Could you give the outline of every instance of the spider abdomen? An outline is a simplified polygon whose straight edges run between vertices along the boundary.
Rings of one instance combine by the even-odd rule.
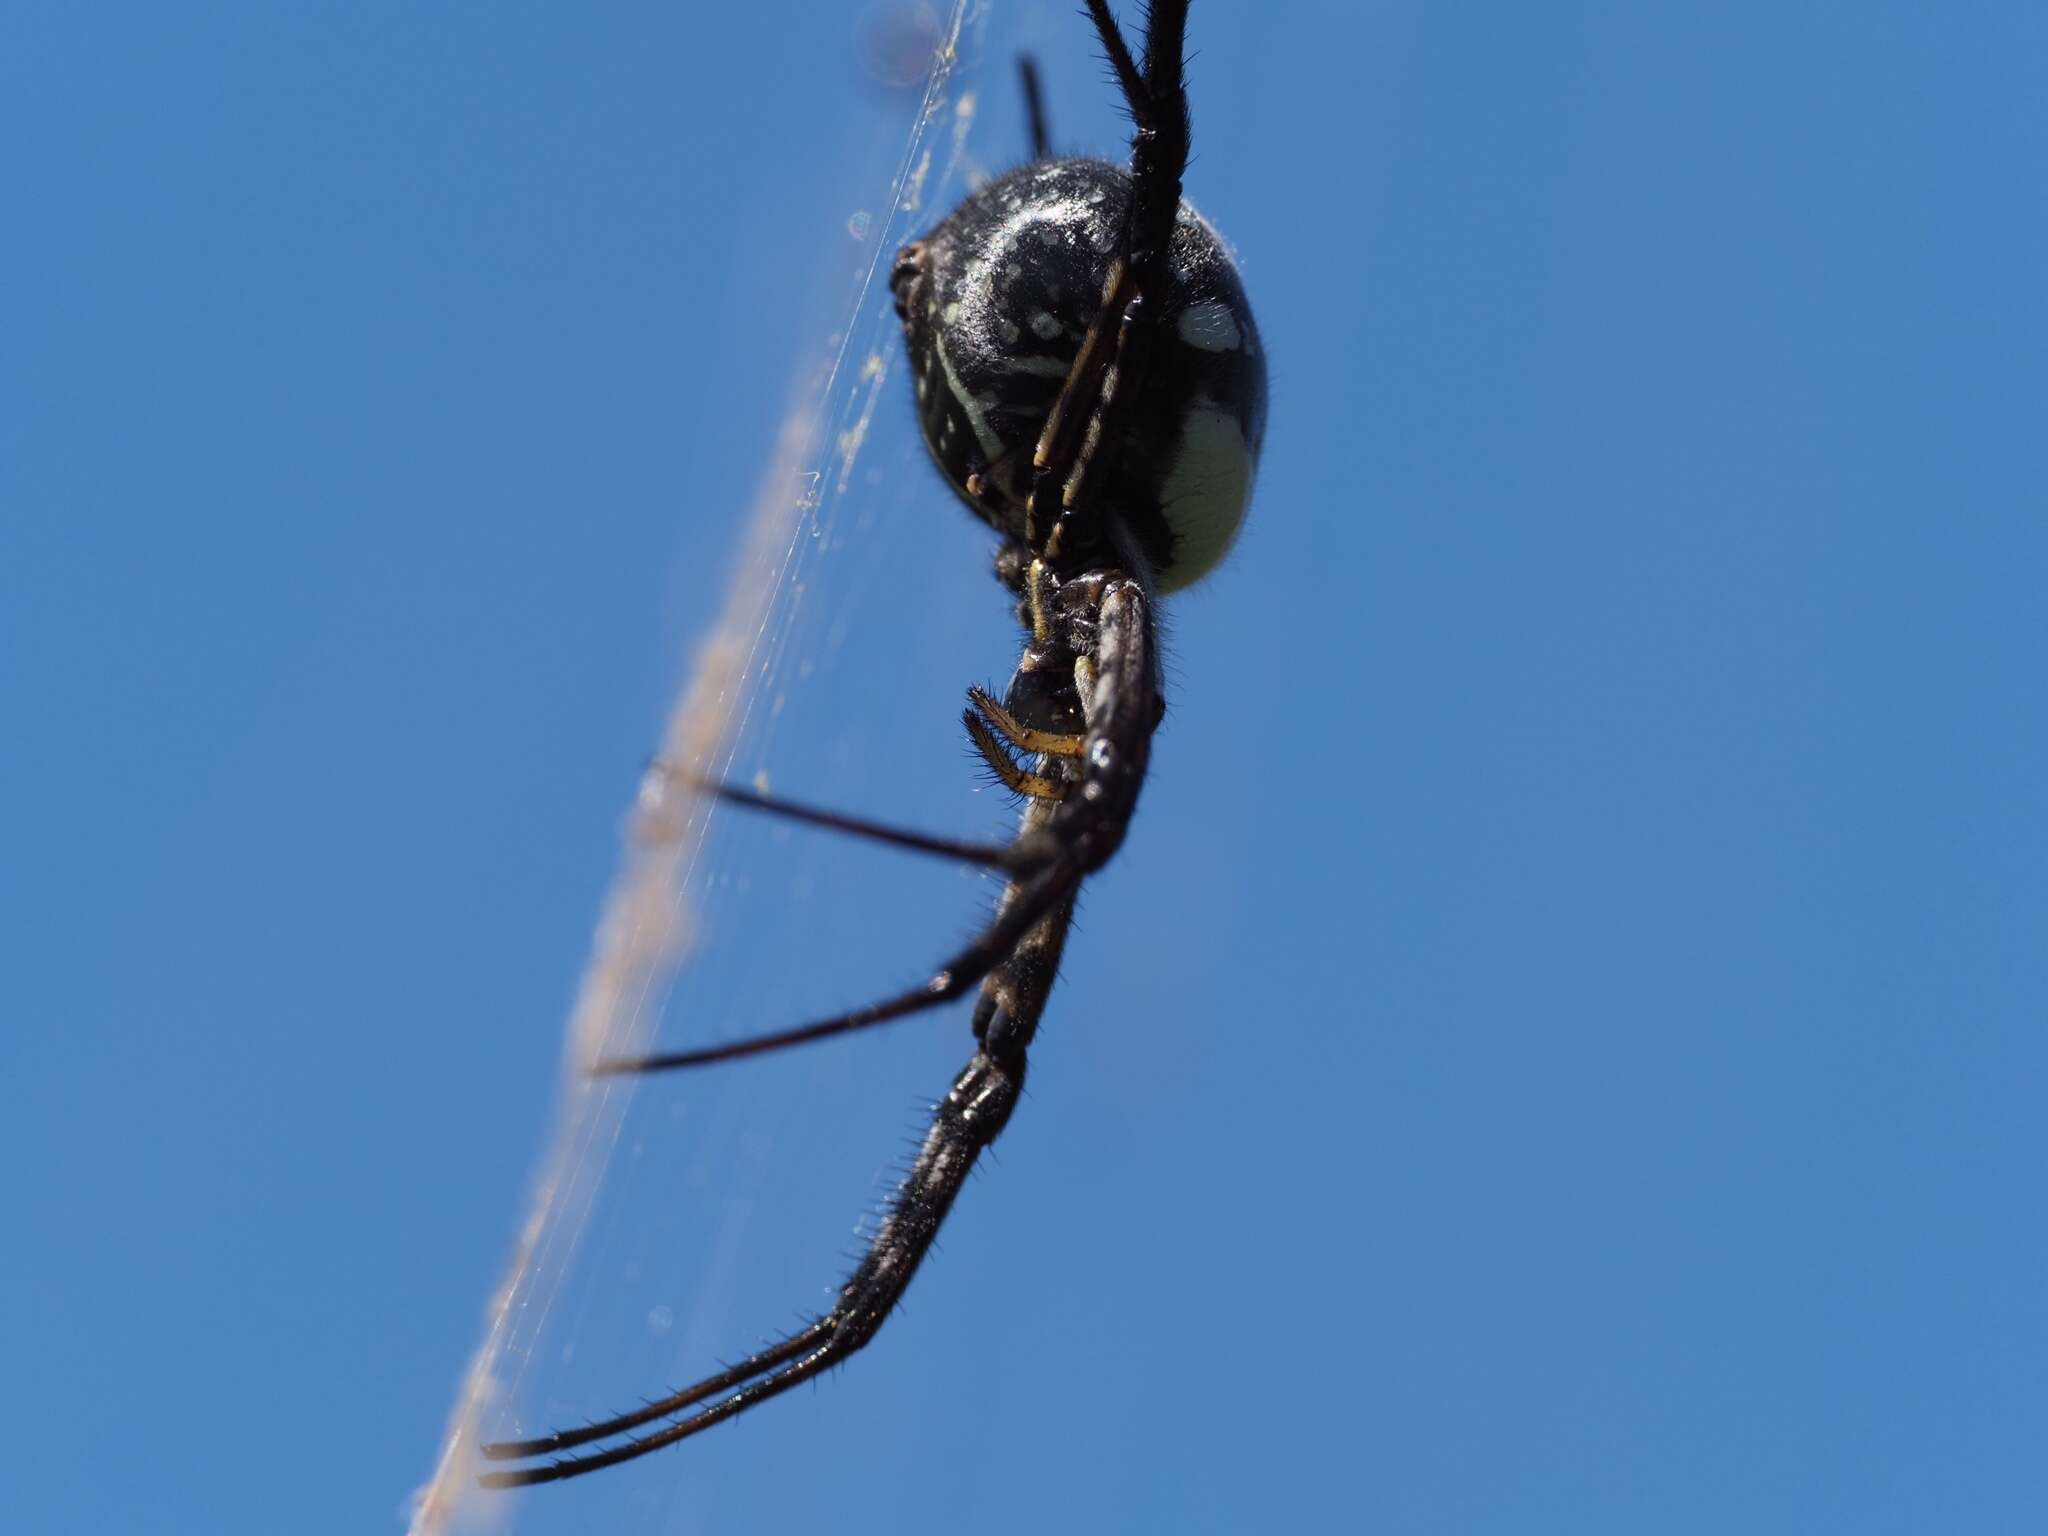
[[[892,284],[907,338],[921,425],[929,450],[957,494],[1000,531],[1022,537],[1036,442],[1103,298],[1104,285],[1122,235],[1131,184],[1127,172],[1103,161],[1069,158],[1027,164],[976,191],[926,237],[899,255]],[[1248,505],[1264,425],[1267,373],[1255,323],[1231,254],[1207,222],[1183,201],[1169,251],[1169,282],[1130,426],[1101,480],[1104,505],[1143,550],[1161,590],[1183,587],[1213,568],[1228,550]]]

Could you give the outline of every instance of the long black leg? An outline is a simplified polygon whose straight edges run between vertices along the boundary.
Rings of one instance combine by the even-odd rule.
[[[907,1289],[978,1155],[1003,1131],[1024,1082],[1028,1052],[1055,977],[1081,873],[1098,867],[1116,850],[1142,782],[1158,697],[1149,605],[1139,583],[1122,578],[1105,584],[1095,611],[1094,688],[1081,702],[1091,747],[1077,763],[1076,791],[1061,801],[1034,801],[1027,809],[1020,845],[1046,838],[1072,846],[1082,863],[1062,860],[1038,875],[1010,881],[995,921],[968,954],[1000,949],[981,969],[982,991],[972,1025],[980,1048],[935,1111],[933,1123],[865,1256],[829,1312],[790,1338],[667,1398],[603,1422],[531,1440],[494,1443],[483,1450],[492,1461],[547,1456],[618,1436],[695,1408],[687,1417],[616,1445],[540,1465],[484,1473],[484,1486],[507,1488],[572,1478],[645,1455],[698,1433],[794,1387],[855,1353],[874,1336]],[[613,1070],[651,1070],[660,1065],[687,1065],[817,1037],[810,1027],[700,1052],[613,1065]],[[833,1029],[857,1027],[858,1014],[825,1023]]]
[[[638,1409],[601,1422],[531,1440],[488,1443],[481,1447],[482,1454],[490,1460],[515,1460],[550,1455],[599,1440],[608,1439],[643,1425],[671,1417],[698,1402],[768,1372],[812,1348],[828,1332],[825,1321],[820,1319],[786,1340],[688,1388]],[[514,1474],[516,1481],[534,1481],[530,1476]],[[493,1486],[512,1486],[511,1481]]]
[[[690,1068],[755,1055],[863,1029],[935,1007],[962,995],[1002,964],[1034,925],[1070,899],[1083,878],[1105,864],[1120,846],[1145,777],[1151,732],[1159,719],[1157,665],[1149,601],[1140,583],[1124,577],[1105,586],[1096,616],[1094,697],[1080,701],[1089,726],[1087,750],[1075,760],[1076,786],[1040,818],[1030,818],[1016,845],[1022,858],[1048,846],[1059,851],[1035,872],[1014,881],[995,920],[968,946],[942,965],[925,985],[871,1005],[800,1026],[688,1051],[598,1061],[591,1070],[598,1075],[620,1075]]]
[[[1027,1053],[1072,915],[1068,900],[1038,921],[986,987],[975,1017],[982,1046],[935,1109],[933,1123],[861,1263],[843,1287],[831,1311],[782,1343],[655,1404],[595,1425],[532,1440],[484,1446],[484,1456],[499,1461],[553,1454],[668,1418],[724,1391],[730,1394],[673,1424],[613,1447],[536,1466],[481,1474],[480,1483],[490,1488],[509,1488],[572,1478],[651,1453],[737,1415],[848,1358],[870,1341],[905,1293],[980,1152],[995,1140],[1009,1119],[1023,1084]]]
[[[1014,846],[1018,860],[1037,867],[1014,881],[995,920],[964,949],[944,963],[924,985],[865,1007],[795,1027],[686,1051],[600,1060],[591,1069],[596,1075],[623,1075],[692,1068],[747,1057],[860,1030],[936,1007],[964,994],[1002,964],[1034,925],[1070,899],[1083,878],[1106,863],[1118,848],[1142,787],[1159,700],[1149,601],[1140,583],[1123,577],[1105,586],[1095,618],[1095,696],[1080,701],[1089,726],[1087,751],[1074,760],[1075,787],[1039,820],[1031,818]],[[1058,849],[1048,860],[1041,851]]]
[[[1022,90],[1024,97],[1034,160],[1045,160],[1051,157],[1049,131],[1044,105],[1040,77],[1035,58],[1029,54],[1021,54],[1018,61]]]
[[[1119,258],[1111,267],[1098,314],[1082,341],[1064,387],[1049,412],[1034,453],[1033,484],[1026,503],[1025,539],[1046,558],[1078,558],[1107,540],[1100,517],[1091,515],[1090,479],[1103,469],[1099,444],[1121,445],[1148,366],[1153,329],[1167,288],[1168,261],[1192,134],[1183,67],[1188,0],[1158,0],[1149,10],[1143,66],[1134,59],[1106,0],[1088,0],[1088,9],[1133,117],[1131,192]]]
[[[623,1075],[689,1068],[746,1057],[855,1031],[939,1006],[964,994],[992,971],[1036,922],[1071,896],[1084,872],[1060,858],[1016,886],[1015,896],[981,935],[942,965],[923,986],[871,1005],[800,1026],[694,1050],[641,1057],[602,1059],[589,1069],[596,1075]]]
[[[1088,10],[1129,105],[1135,125],[1132,156],[1133,199],[1127,218],[1126,256],[1135,270],[1142,293],[1161,293],[1168,246],[1177,215],[1191,137],[1190,115],[1184,88],[1183,61],[1189,0],[1156,0],[1149,9],[1143,69],[1134,60],[1106,0],[1087,0]]]
[[[935,837],[754,791],[656,763],[655,770],[701,793],[724,802],[797,822],[844,833],[904,849],[937,855],[984,867],[1013,869],[1019,867],[1019,855],[1014,845],[998,845]]]
[[[1088,749],[1072,762],[1077,770],[1074,788],[1047,811],[1040,824],[1032,818],[1014,845],[1019,860],[1038,865],[1035,872],[1014,880],[996,919],[964,949],[943,964],[924,985],[868,1006],[795,1027],[686,1051],[600,1060],[590,1069],[596,1075],[622,1075],[691,1068],[751,1056],[860,1030],[938,1006],[965,993],[999,966],[1035,924],[1072,897],[1081,880],[1107,862],[1121,843],[1145,776],[1151,733],[1159,718],[1156,652],[1149,601],[1140,583],[1123,577],[1104,587],[1096,617],[1094,697],[1081,700],[1088,725]],[[1047,861],[1040,851],[1059,850]]]
[[[934,1112],[933,1124],[860,1265],[844,1285],[831,1311],[784,1341],[669,1397],[605,1421],[536,1439],[486,1444],[482,1452],[490,1460],[519,1460],[557,1454],[669,1418],[722,1393],[730,1394],[682,1420],[616,1446],[531,1467],[483,1473],[479,1481],[488,1488],[509,1488],[562,1480],[628,1461],[680,1441],[781,1393],[852,1355],[871,1339],[905,1293],[980,1151],[994,1141],[1008,1121],[1023,1083],[1028,1049],[1056,971],[1072,911],[1071,892],[1030,925],[984,985],[973,1023],[980,1048]],[[1006,892],[998,926],[1029,908],[1026,888],[1014,882]],[[1034,805],[1025,818],[1027,834],[1049,814],[1044,805]]]

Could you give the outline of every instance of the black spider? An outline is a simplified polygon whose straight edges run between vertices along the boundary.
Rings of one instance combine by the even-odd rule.
[[[1247,505],[1265,418],[1265,363],[1247,301],[1227,249],[1180,196],[1190,137],[1182,61],[1188,0],[1155,0],[1139,67],[1104,0],[1087,6],[1136,125],[1129,173],[1097,160],[1049,158],[1034,70],[1024,66],[1036,159],[976,192],[928,235],[900,251],[892,277],[927,447],[957,494],[1004,537],[996,572],[1017,597],[1027,643],[1002,703],[973,688],[964,721],[977,749],[1026,804],[1020,833],[1006,848],[931,838],[714,784],[699,786],[727,801],[1004,871],[1008,882],[991,926],[915,990],[830,1019],[710,1048],[598,1064],[599,1073],[637,1073],[706,1065],[867,1027],[942,1004],[978,986],[975,1055],[951,1087],[867,1251],[830,1310],[788,1338],[683,1391],[601,1423],[532,1440],[485,1445],[490,1460],[538,1458],[613,1439],[610,1447],[481,1477],[492,1488],[560,1480],[632,1459],[728,1419],[845,1359],[870,1341],[904,1293],[979,1153],[997,1138],[1015,1106],[1081,882],[1118,850],[1144,781],[1151,736],[1163,713],[1154,613],[1155,596],[1202,576],[1225,554]]]

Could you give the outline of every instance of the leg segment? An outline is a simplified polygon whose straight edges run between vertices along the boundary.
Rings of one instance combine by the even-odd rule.
[[[1011,879],[995,920],[972,945],[916,992],[819,1023],[706,1050],[599,1065],[599,1071],[638,1072],[726,1059],[848,1031],[931,1006],[983,982],[973,1021],[979,1049],[935,1111],[934,1122],[867,1253],[829,1312],[782,1342],[667,1398],[604,1422],[536,1439],[488,1445],[483,1455],[498,1462],[556,1455],[671,1419],[656,1431],[544,1464],[484,1473],[485,1486],[504,1488],[562,1480],[631,1460],[699,1433],[815,1376],[864,1347],[900,1301],[979,1154],[1005,1127],[1024,1081],[1027,1054],[1056,974],[1080,879],[1114,855],[1142,781],[1159,699],[1149,603],[1138,582],[1114,577],[1092,602],[1095,645],[1090,692],[1079,701],[1088,724],[1085,752],[1070,762],[1075,794],[1030,803],[1015,848],[1057,848],[1035,872]]]
[[[1132,192],[1117,260],[1111,264],[1096,318],[1083,338],[1064,386],[1048,415],[1034,452],[1032,486],[1026,503],[1025,540],[1046,557],[1080,561],[1105,546],[1105,529],[1088,486],[1100,471],[1101,445],[1121,446],[1147,368],[1158,313],[1166,293],[1171,239],[1178,215],[1192,129],[1182,73],[1188,0],[1157,0],[1149,7],[1143,68],[1134,59],[1106,0],[1087,0],[1088,9],[1135,123],[1131,161]]]
[[[1039,74],[1035,58],[1029,54],[1021,54],[1018,61],[1020,76],[1031,140],[1033,161],[1042,161],[1050,158],[1049,133]]]
[[[1046,775],[1030,772],[1021,766],[1004,743],[972,708],[963,712],[963,723],[975,747],[996,777],[1013,793],[1034,799],[1055,800],[1062,798],[1066,791],[1065,782]]]
[[[1189,0],[1156,0],[1149,9],[1142,71],[1133,59],[1106,0],[1087,0],[1087,7],[1127,101],[1135,126],[1131,168],[1133,196],[1127,223],[1126,252],[1143,293],[1160,295],[1171,234],[1178,212],[1191,135],[1190,115],[1184,88],[1183,63]]]
[[[874,1337],[907,1290],[980,1152],[994,1141],[1008,1122],[1025,1080],[1027,1056],[1055,976],[1072,917],[1072,890],[1044,910],[1031,883],[1014,881],[1007,887],[994,927],[1007,928],[1024,916],[1031,919],[1000,963],[986,977],[973,1019],[978,1050],[934,1111],[933,1123],[859,1266],[844,1284],[831,1310],[779,1344],[662,1400],[600,1423],[535,1439],[488,1444],[482,1454],[494,1462],[552,1456],[697,1409],[690,1416],[608,1448],[535,1466],[483,1473],[484,1487],[507,1488],[563,1480],[627,1461],[681,1441],[786,1391],[853,1355]],[[1026,809],[1020,843],[1043,831],[1054,813],[1051,802],[1034,802]]]
[[[934,1121],[871,1246],[828,1313],[786,1341],[661,1402],[588,1428],[533,1440],[486,1445],[482,1454],[495,1461],[549,1454],[609,1437],[676,1414],[724,1391],[730,1394],[677,1422],[606,1449],[537,1466],[484,1473],[483,1486],[505,1488],[563,1480],[631,1460],[687,1438],[786,1391],[851,1356],[872,1339],[905,1292],[980,1151],[997,1137],[1013,1110],[1025,1073],[1021,1044],[998,1058],[986,1049],[977,1052],[935,1111]]]
[[[1065,757],[1079,757],[1085,739],[1082,735],[1042,731],[1025,726],[991,696],[979,687],[970,687],[968,692],[973,714],[977,714],[1020,751]]]
[[[489,1460],[519,1460],[554,1454],[600,1440],[612,1438],[645,1424],[672,1417],[686,1408],[776,1368],[813,1349],[830,1331],[822,1318],[786,1340],[684,1390],[612,1419],[530,1440],[487,1443],[480,1449]],[[547,1479],[552,1467],[484,1475],[485,1486],[515,1486]]]
[[[973,942],[942,965],[925,984],[869,1006],[804,1025],[708,1047],[653,1056],[598,1061],[590,1070],[602,1076],[688,1068],[744,1057],[859,1030],[932,1008],[964,994],[1001,965],[1036,924],[1070,902],[1083,877],[1106,864],[1121,844],[1145,777],[1151,732],[1160,715],[1150,604],[1140,583],[1119,576],[1102,584],[1093,619],[1095,678],[1093,693],[1080,702],[1089,727],[1082,756],[1066,761],[1071,780],[1056,801],[1033,796],[1032,804],[1050,807],[1043,818],[1029,817],[1010,854],[1018,873],[995,920]]]
[[[1046,825],[1046,837],[1086,874],[1101,868],[1121,845],[1146,775],[1151,735],[1162,713],[1150,602],[1139,582],[1119,576],[1106,584],[1099,603],[1092,672],[1093,686],[1080,700],[1088,728],[1078,785],[1053,811]],[[1090,670],[1076,663],[1077,678],[1086,680]]]
[[[655,762],[649,769],[683,784],[697,792],[725,802],[792,821],[841,832],[912,851],[927,853],[985,867],[1003,868],[1014,867],[1013,848],[937,837],[775,797]]]

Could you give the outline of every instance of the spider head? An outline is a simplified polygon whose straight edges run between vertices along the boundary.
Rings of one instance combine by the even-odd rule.
[[[1126,172],[1099,160],[1036,161],[987,184],[897,259],[891,283],[906,337],[919,416],[927,448],[957,494],[999,531],[1022,540],[1036,444],[1091,325],[1096,321],[1123,230],[1132,184]],[[1214,568],[1228,551],[1248,506],[1266,415],[1266,364],[1248,301],[1229,250],[1203,218],[1183,201],[1170,245],[1168,289],[1156,308],[1148,357],[1122,440],[1093,449],[1111,456],[1093,477],[1103,509],[1142,551],[1161,591],[1185,586]]]

